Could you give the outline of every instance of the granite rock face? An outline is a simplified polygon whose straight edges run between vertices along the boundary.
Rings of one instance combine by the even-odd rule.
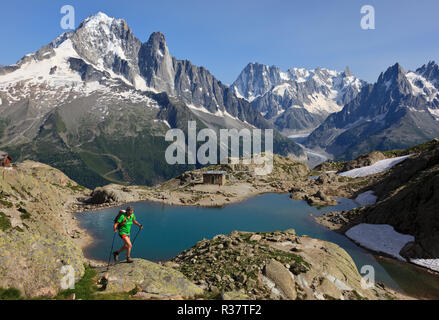
[[[135,297],[140,298],[156,298],[167,299],[177,297],[192,297],[201,294],[203,290],[191,282],[180,272],[169,267],[164,266],[142,259],[134,259],[134,263],[126,263],[122,262],[111,266],[107,272],[106,267],[97,269],[98,276],[105,279],[105,285],[103,293],[120,292],[126,292],[137,288],[138,291]]]
[[[294,275],[286,268],[279,262],[273,259],[266,263],[264,270],[264,275],[274,282],[275,286],[277,286],[287,298],[293,300],[297,298],[297,293],[295,287]]]
[[[30,161],[19,164],[11,170],[0,168],[0,268],[0,288],[18,288],[24,297],[55,296],[61,288],[62,280],[68,270],[72,271],[76,282],[80,279],[84,272],[85,259],[81,249],[73,239],[80,234],[72,220],[71,214],[66,212],[68,204],[75,201],[76,197],[83,196],[86,189],[78,185],[61,172],[46,165]]]

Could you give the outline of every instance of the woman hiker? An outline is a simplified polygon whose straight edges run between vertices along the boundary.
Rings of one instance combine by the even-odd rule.
[[[129,206],[125,211],[122,210],[119,214],[117,219],[114,224],[114,232],[119,232],[119,236],[121,237],[125,244],[117,251],[113,252],[114,260],[118,262],[118,256],[122,251],[127,250],[127,262],[132,263],[133,261],[130,256],[131,248],[132,250],[132,245],[130,239],[130,233],[131,227],[133,223],[137,225],[143,230],[143,226],[136,220],[134,213],[133,207]]]

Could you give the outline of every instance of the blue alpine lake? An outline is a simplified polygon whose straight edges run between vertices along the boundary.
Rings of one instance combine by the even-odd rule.
[[[274,194],[270,193],[255,197],[219,208],[194,207],[165,205],[153,202],[140,202],[132,203],[137,220],[145,227],[137,236],[131,257],[137,257],[155,261],[163,261],[171,259],[182,251],[191,247],[197,242],[204,238],[209,239],[218,234],[227,234],[234,230],[257,232],[262,232],[294,228],[299,235],[306,235],[336,243],[350,254],[360,271],[362,266],[369,265],[374,267],[376,280],[388,286],[414,296],[424,298],[439,298],[439,277],[416,266],[391,259],[377,256],[358,246],[343,235],[334,232],[315,222],[313,216],[317,216],[330,211],[338,211],[350,209],[358,206],[353,200],[338,198],[339,205],[319,209],[308,205],[305,201],[298,201],[290,199],[288,194]],[[123,206],[84,212],[77,215],[79,222],[95,239],[94,243],[85,249],[85,255],[89,258],[107,261],[109,256],[113,237],[113,221],[119,211],[128,205]],[[134,239],[138,231],[138,227],[133,225],[130,238]],[[121,239],[116,236],[115,249],[121,248],[122,243]],[[124,259],[124,252],[120,258]]]

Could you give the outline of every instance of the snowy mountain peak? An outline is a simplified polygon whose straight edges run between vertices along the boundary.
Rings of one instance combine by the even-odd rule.
[[[395,63],[394,65],[390,67],[383,73],[381,73],[377,81],[377,86],[378,90],[383,90],[395,97],[395,95],[401,95],[408,94],[412,93],[412,85],[406,76],[407,74],[399,63]]]
[[[439,67],[434,61],[430,61],[428,64],[424,64],[422,67],[418,68],[415,72],[411,71],[406,74],[406,76],[411,85],[413,95],[418,96],[423,96],[428,102],[432,102],[436,100],[437,104],[435,105],[439,105]],[[433,113],[436,118],[439,118],[439,108],[432,107],[428,110]],[[432,111],[434,109],[437,111]]]
[[[101,12],[89,17],[80,24],[72,37],[76,47],[81,52],[88,56],[92,61],[97,63],[96,59],[101,57],[90,57],[100,54],[105,61],[105,55],[114,54],[125,60],[129,59],[130,53],[128,51],[138,44],[140,42],[133,35],[131,30],[123,19],[110,18],[105,14]]]
[[[101,27],[103,25],[110,29],[113,24],[126,24],[126,21],[122,19],[117,19],[109,16],[102,12],[98,12],[98,13],[92,15],[87,18],[83,21],[81,23],[78,28],[78,29],[82,28],[97,29]]]
[[[390,67],[383,73],[382,72],[383,77],[382,80],[386,81],[391,79],[395,79],[402,74],[403,75],[405,75],[405,72],[401,65],[399,63],[395,63],[394,65]],[[380,81],[380,79],[377,80]]]
[[[43,108],[37,112],[44,113],[47,108],[52,108],[78,95],[87,95],[96,91],[108,92],[108,87],[122,85],[134,96],[134,91],[125,85],[138,86],[145,90],[144,82],[140,81],[137,58],[141,43],[133,34],[124,20],[107,17],[104,13],[100,12],[85,19],[76,30],[63,33],[50,43],[33,53],[26,55],[15,65],[0,68],[0,95],[4,91],[3,101],[14,103],[28,97],[39,108]],[[34,93],[38,98],[32,99]]]
[[[299,82],[304,82],[308,80],[310,76],[311,72],[304,68],[297,68],[295,67],[288,70],[289,75],[295,80]]]
[[[249,101],[253,100],[257,97],[262,95],[269,90],[275,85],[289,79],[288,75],[279,68],[275,66],[269,66],[255,62],[250,62],[243,70],[233,84],[232,87],[236,95]]]
[[[307,147],[313,147],[318,146],[337,156],[343,155],[352,158],[376,148],[400,148],[399,145],[413,145],[419,141],[431,139],[439,134],[439,91],[427,77],[433,76],[437,67],[431,62],[414,71],[405,72],[400,64],[396,63],[380,74],[376,83],[365,85],[356,98],[347,103],[341,111],[330,115],[320,127],[313,131],[307,140]]]
[[[305,68],[291,68],[284,72],[278,67],[265,65],[257,63],[251,63],[246,66],[237,79],[232,85],[232,89],[238,96],[248,100],[265,118],[272,121],[288,134],[311,129],[317,125],[329,114],[341,110],[342,106],[356,96],[365,83],[354,76],[348,68],[342,72],[319,67],[309,70]],[[297,121],[300,117],[310,125],[298,126]]]
[[[423,77],[427,80],[430,81],[439,89],[439,66],[434,62],[436,61],[431,61],[427,64],[425,64],[421,67],[416,70],[416,73]]]

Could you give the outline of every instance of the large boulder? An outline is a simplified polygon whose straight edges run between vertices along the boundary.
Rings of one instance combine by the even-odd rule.
[[[297,293],[295,288],[295,284],[294,275],[279,262],[273,259],[272,259],[265,265],[264,272],[265,276],[269,278],[270,280],[274,282],[275,286],[282,291],[286,298],[293,300],[297,298]]]
[[[135,296],[139,298],[146,298],[150,297],[159,298],[186,297],[191,297],[203,293],[202,289],[191,282],[180,272],[169,267],[163,266],[153,262],[141,259],[134,259],[134,263],[128,263],[122,262],[111,266],[107,272],[106,267],[97,268],[98,274],[104,281],[105,285],[103,293],[118,292],[127,292],[137,288],[140,290]]]
[[[91,198],[90,198],[89,202],[93,204],[99,204],[117,202],[121,201],[121,200],[118,194],[115,190],[113,190],[103,187],[96,187],[91,194]]]

